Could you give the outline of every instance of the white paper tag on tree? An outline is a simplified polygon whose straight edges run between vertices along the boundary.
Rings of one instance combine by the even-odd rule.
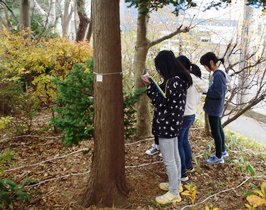
[[[99,74],[97,74],[96,77],[96,82],[103,82],[103,75]]]

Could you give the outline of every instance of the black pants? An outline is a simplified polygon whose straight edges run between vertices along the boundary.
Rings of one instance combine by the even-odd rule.
[[[211,132],[215,142],[216,154],[217,157],[220,158],[222,157],[222,152],[224,152],[226,150],[225,145],[225,138],[223,128],[221,124],[221,118],[216,116],[210,116],[209,114],[209,121],[211,129]]]

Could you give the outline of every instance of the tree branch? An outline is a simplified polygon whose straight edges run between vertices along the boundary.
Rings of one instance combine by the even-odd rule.
[[[10,7],[6,4],[7,3],[2,0],[0,0],[0,4],[1,3],[9,10],[13,17],[16,22],[17,24],[18,22],[18,21],[14,13]]]
[[[177,28],[177,30],[171,33],[156,40],[150,42],[148,47],[150,48],[151,47],[160,43],[165,40],[169,39],[178,34],[182,33],[186,33],[191,29],[190,27],[186,27],[182,29],[182,24],[181,26]]]

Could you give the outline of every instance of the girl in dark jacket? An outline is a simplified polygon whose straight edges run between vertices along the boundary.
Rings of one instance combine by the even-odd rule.
[[[178,190],[180,184],[181,172],[181,163],[178,148],[178,134],[182,124],[187,90],[192,83],[191,77],[188,71],[178,63],[173,52],[165,50],[159,52],[155,59],[155,66],[157,71],[163,80],[162,84],[160,86],[164,93],[164,95],[155,83],[146,75],[143,79],[146,84],[148,84],[147,89],[147,94],[150,98],[154,107],[154,114],[152,128],[153,135],[159,138],[160,149],[167,172],[169,183],[159,183],[159,188],[169,191],[166,194],[156,197],[156,202],[160,204],[167,204],[175,202],[180,202],[181,200]]]
[[[224,157],[228,156],[228,152],[226,151],[225,144],[225,138],[223,128],[221,124],[221,117],[224,107],[225,95],[227,90],[226,85],[227,81],[225,73],[221,70],[219,70],[217,65],[218,61],[224,62],[224,59],[218,59],[216,55],[212,52],[208,52],[201,57],[200,62],[205,68],[209,72],[213,72],[209,88],[207,92],[206,98],[204,106],[204,110],[208,115],[212,135],[214,139],[215,143],[216,153],[210,157],[207,161],[207,163],[224,163]]]

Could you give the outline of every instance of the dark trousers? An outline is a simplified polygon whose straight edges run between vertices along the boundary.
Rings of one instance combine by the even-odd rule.
[[[211,132],[215,142],[216,154],[217,157],[220,158],[222,157],[222,152],[224,152],[226,150],[225,145],[225,138],[223,128],[221,122],[221,118],[216,116],[210,116],[209,114],[209,123],[211,128]]]
[[[181,160],[181,177],[186,176],[186,169],[192,168],[192,152],[191,147],[189,141],[189,131],[195,119],[195,114],[193,115],[184,116],[182,126],[179,132],[178,141],[178,147]]]

